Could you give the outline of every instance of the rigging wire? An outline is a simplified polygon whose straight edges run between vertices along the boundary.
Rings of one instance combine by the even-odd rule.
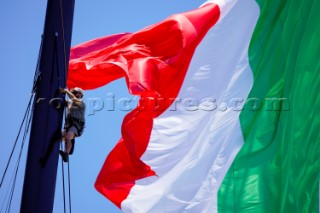
[[[68,160],[67,167],[68,171],[67,175],[68,181],[68,199],[69,213],[73,212],[72,211],[71,200],[71,192],[70,169],[70,157]],[[64,212],[65,213],[66,213],[66,192],[65,173],[64,164],[62,160],[61,161],[62,177],[63,196]],[[62,144],[60,147],[62,148]]]
[[[63,194],[64,211],[64,213],[66,213],[66,200],[65,196],[66,198],[65,193],[65,184],[64,169],[64,164],[62,160],[61,161],[62,175]],[[60,146],[62,150],[62,143]]]
[[[61,87],[60,76],[59,62],[58,55],[56,54],[58,51],[58,47],[57,42],[58,34],[56,34],[54,45],[54,56],[56,64],[57,70],[56,76],[58,80],[58,88],[60,88]],[[66,203],[67,198],[66,197],[66,189],[65,176],[65,172],[64,165],[63,161],[61,161],[62,177],[63,196],[63,199],[64,213],[66,213],[67,206]],[[68,199],[69,212],[71,213],[71,200],[70,181],[70,176],[69,161],[68,164],[68,175],[67,173],[68,179],[68,186],[69,190]],[[66,71],[66,66],[64,62],[64,67],[63,67]],[[62,142],[60,145],[60,149],[62,150]],[[65,114],[65,110],[63,110],[64,115],[66,116]],[[60,2],[60,7],[61,5],[61,0]],[[63,37],[64,37],[64,33],[63,32]],[[63,39],[63,44],[64,42],[64,38]],[[65,57],[65,61],[66,63],[66,59]],[[63,122],[61,120],[59,121]],[[61,7],[60,9],[62,9]],[[61,119],[61,117],[59,118]],[[61,12],[62,14],[62,11]]]
[[[26,110],[21,124],[19,129],[18,134],[14,143],[14,145],[10,154],[10,156],[6,165],[6,167],[1,179],[0,188],[1,188],[6,175],[8,169],[10,165],[11,160],[16,147],[18,141],[20,136],[21,131],[25,123],[25,121],[28,116],[30,109],[31,104],[33,99],[33,93],[31,96]]]
[[[64,24],[63,7],[62,0],[60,0],[60,16],[61,20],[62,32],[63,45],[64,55],[64,63],[65,75],[65,79],[67,79],[68,70],[67,67],[67,63],[66,48],[65,39]]]
[[[33,110],[35,99],[35,95],[37,90],[38,82],[41,73],[39,69],[42,49],[43,45],[43,36],[42,34],[40,47],[39,49],[37,62],[36,69],[33,82],[30,98],[26,108],[24,116],[18,131],[17,137],[16,138],[12,149],[8,160],[6,166],[5,171],[3,172],[0,184],[0,188],[1,188],[7,175],[8,168],[10,167],[11,161],[17,145],[23,126],[25,126],[25,128],[21,144],[18,158],[15,166],[14,173],[9,183],[9,187],[11,186],[11,191],[10,188],[8,189],[6,194],[1,208],[1,213],[2,211],[4,206],[10,190],[10,197],[7,205],[6,212],[9,212],[11,208],[12,199],[14,194],[17,177],[20,164],[23,150],[26,139],[29,132],[29,129],[31,122],[33,114]]]
[[[10,156],[6,165],[6,167],[1,179],[0,185],[0,189],[2,185],[6,175],[8,169],[14,152],[18,141],[20,136],[21,131],[26,119],[29,112],[32,104],[34,100],[35,95],[38,83],[38,79],[39,79],[41,73],[39,69],[40,63],[41,55],[43,44],[43,37],[42,35],[40,47],[39,49],[37,62],[36,69],[33,82],[30,99],[22,121],[19,129],[18,132],[14,145],[10,154]]]
[[[28,105],[28,108],[26,116],[27,120],[27,121],[25,124],[25,128],[23,136],[19,154],[14,171],[14,173],[9,184],[11,187],[9,198],[5,212],[10,212],[11,208],[12,201],[15,189],[16,183],[17,178],[20,164],[24,146],[29,130],[32,118],[33,112],[33,110],[30,110],[30,106],[32,105]],[[9,190],[8,190],[5,197],[4,202],[1,209],[1,213],[4,206],[4,204],[8,196]],[[34,96],[30,99],[33,100]],[[33,101],[30,102],[34,103]]]
[[[19,169],[19,167],[21,160],[23,149],[29,130],[33,114],[33,110],[32,110],[29,116],[28,123],[25,129],[25,130],[22,142],[18,159],[17,164],[16,170],[15,172],[13,186],[10,199],[9,205],[8,212],[10,212],[11,206],[12,201],[14,193],[16,182]]]
[[[67,79],[68,69],[67,64],[66,47],[65,40],[64,23],[63,7],[62,0],[59,1],[60,5],[60,17],[62,29],[62,39],[63,45],[64,59],[64,63],[65,79]],[[68,190],[69,196],[69,212],[71,213],[71,189],[70,172],[70,157],[68,160]],[[63,182],[64,206],[64,210],[66,213],[65,200],[65,190],[64,179]],[[63,180],[64,178],[64,168],[63,170]],[[60,75],[58,77],[60,84]],[[63,160],[62,162],[62,169],[63,167]],[[58,74],[60,74],[61,73],[59,71]],[[59,86],[60,88],[60,85]]]
[[[7,212],[9,213],[11,208],[11,205],[13,197],[16,184],[17,177],[19,169],[19,167],[21,160],[23,149],[29,130],[30,124],[32,119],[33,111],[32,111],[29,116],[29,121],[25,129],[25,130],[22,143],[21,146],[19,155],[17,163],[16,170],[14,176],[13,186],[11,192],[10,200],[8,206],[8,210]]]
[[[68,181],[69,195],[69,212],[71,213],[72,212],[71,209],[71,189],[70,174],[70,159],[69,157],[68,164]]]

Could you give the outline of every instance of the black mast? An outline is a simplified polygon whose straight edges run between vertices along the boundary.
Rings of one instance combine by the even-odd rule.
[[[35,100],[29,144],[24,182],[20,212],[25,213],[51,213],[53,209],[58,161],[59,140],[63,119],[63,106],[60,106],[65,97],[59,93],[59,87],[66,88],[66,80],[71,40],[74,6],[74,0],[48,0],[46,14],[44,30],[41,47],[39,65],[36,72],[37,80],[35,91]]]

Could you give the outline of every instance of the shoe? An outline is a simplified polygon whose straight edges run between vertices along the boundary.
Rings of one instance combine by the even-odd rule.
[[[61,150],[60,149],[59,153],[61,156],[64,162],[68,162],[68,154]]]
[[[72,145],[71,149],[69,153],[69,155],[72,155],[74,151],[75,143],[75,139],[72,139],[71,141]]]

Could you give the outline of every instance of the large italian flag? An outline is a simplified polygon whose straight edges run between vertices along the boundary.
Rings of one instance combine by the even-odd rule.
[[[125,116],[122,127],[122,137],[108,156],[97,179],[95,188],[125,212],[262,212],[319,212],[320,134],[320,37],[320,0],[256,0],[211,0],[192,11],[172,16],[161,22],[145,28],[135,33],[118,34],[92,40],[72,48],[68,79],[68,86],[92,89],[102,86],[118,78],[125,77],[130,93],[141,97],[137,108]]]

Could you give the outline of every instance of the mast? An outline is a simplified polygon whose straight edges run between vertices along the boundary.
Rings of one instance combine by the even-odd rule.
[[[74,0],[48,0],[47,5],[46,15],[43,35],[38,68],[36,72],[37,80],[35,91],[35,98],[27,159],[20,212],[25,213],[47,213],[52,212],[53,208],[59,153],[58,155],[61,134],[61,130],[63,119],[63,107],[61,104],[65,96],[59,93],[59,87],[65,88],[71,40],[74,8]]]

